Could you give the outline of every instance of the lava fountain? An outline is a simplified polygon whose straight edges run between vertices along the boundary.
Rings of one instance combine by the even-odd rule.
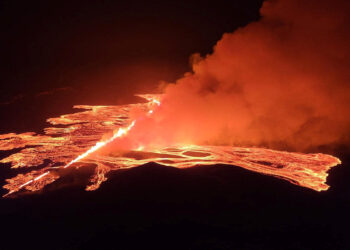
[[[97,154],[99,150],[109,144],[127,135],[139,119],[131,119],[130,110],[137,108],[143,112],[143,117],[155,115],[157,108],[160,104],[160,95],[139,95],[148,102],[117,106],[74,106],[85,111],[83,111],[46,120],[54,127],[49,127],[44,130],[44,134],[26,133],[17,134],[13,133],[0,135],[0,150],[7,150],[17,149],[15,153],[1,160],[0,163],[10,163],[12,168],[35,169],[6,180],[7,184],[3,187],[9,191],[5,196],[21,191],[37,191],[60,178],[65,178],[58,174],[58,170],[73,167],[78,168],[90,165],[95,165],[95,171],[86,190],[94,190],[100,187],[101,183],[107,180],[107,173],[121,169],[130,168],[150,162],[181,168],[203,165],[224,164],[238,166],[249,170],[287,180],[291,183],[318,191],[326,190],[330,187],[326,183],[327,173],[330,168],[341,163],[338,158],[321,153],[313,154],[294,153],[267,149],[225,146],[193,145],[184,144],[148,149],[144,149],[142,144],[125,152],[114,152],[106,154]]]

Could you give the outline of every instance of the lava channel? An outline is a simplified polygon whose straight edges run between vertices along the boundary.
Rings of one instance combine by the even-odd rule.
[[[333,156],[319,153],[315,154],[307,154],[279,151],[261,148],[249,148],[243,147],[199,145],[174,145],[170,147],[142,151],[140,147],[123,154],[116,154],[98,155],[93,153],[113,141],[126,135],[133,127],[137,120],[130,119],[130,109],[137,108],[147,115],[153,115],[154,111],[160,103],[160,95],[139,95],[148,101],[143,103],[115,106],[95,106],[79,105],[73,107],[85,110],[46,120],[53,126],[44,129],[44,134],[26,133],[17,134],[13,133],[0,135],[0,150],[7,151],[15,149],[16,152],[1,160],[0,163],[10,163],[12,168],[21,168],[24,172],[6,180],[4,187],[8,192],[5,196],[22,190],[31,191],[38,191],[62,177],[57,174],[57,169],[84,167],[92,164],[96,165],[94,174],[90,178],[90,182],[85,190],[94,190],[100,187],[101,183],[107,180],[107,174],[112,171],[134,167],[150,162],[154,162],[165,165],[180,168],[185,168],[200,165],[224,164],[238,166],[249,170],[283,179],[297,185],[319,191],[326,191],[329,187],[326,183],[329,169],[341,163],[339,159]],[[110,137],[105,138],[105,134],[112,134]]]

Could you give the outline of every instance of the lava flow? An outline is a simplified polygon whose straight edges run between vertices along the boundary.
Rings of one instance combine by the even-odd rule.
[[[62,177],[58,174],[58,170],[70,167],[79,167],[95,165],[95,171],[86,190],[95,190],[107,179],[106,174],[111,171],[138,166],[150,162],[181,168],[203,165],[224,164],[239,166],[249,170],[285,179],[292,183],[318,191],[326,190],[330,187],[326,184],[327,172],[331,167],[340,164],[340,160],[333,156],[322,154],[310,154],[294,153],[258,148],[250,148],[223,146],[173,145],[169,147],[142,151],[142,145],[128,152],[115,152],[104,155],[92,154],[106,145],[127,134],[137,121],[130,118],[130,110],[137,107],[146,115],[152,115],[156,107],[160,105],[159,96],[155,95],[140,95],[149,102],[117,106],[75,106],[75,108],[86,109],[84,111],[48,119],[48,122],[56,126],[46,128],[44,135],[29,133],[16,134],[12,133],[0,135],[0,150],[8,150],[17,149],[17,152],[1,160],[0,163],[11,163],[12,168],[35,168],[35,170],[7,179],[7,184],[3,187],[9,191],[5,196],[23,190],[36,191]],[[100,139],[112,131],[116,131],[106,139]]]

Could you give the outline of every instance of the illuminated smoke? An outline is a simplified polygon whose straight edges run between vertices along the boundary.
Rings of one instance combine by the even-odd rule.
[[[324,145],[332,145],[349,142],[350,112],[350,45],[349,21],[350,1],[298,0],[265,1],[261,9],[261,19],[231,33],[224,34],[221,40],[215,45],[213,53],[202,58],[198,55],[194,55],[193,72],[186,74],[174,84],[170,84],[164,89],[165,93],[162,105],[153,121],[148,120],[134,133],[135,139],[145,139],[144,131],[147,126],[148,138],[150,143],[188,142],[198,144],[250,145],[299,150],[300,151]]]

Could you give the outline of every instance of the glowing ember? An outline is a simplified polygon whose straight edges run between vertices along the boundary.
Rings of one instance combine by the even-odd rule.
[[[74,106],[86,111],[61,116],[57,118],[49,118],[48,122],[62,127],[50,127],[45,129],[45,135],[37,135],[33,133],[13,134],[0,135],[0,150],[11,150],[19,147],[20,151],[2,159],[0,163],[11,163],[12,168],[28,167],[40,167],[40,170],[34,170],[25,174],[20,174],[8,180],[4,188],[9,191],[6,195],[22,190],[36,191],[60,178],[57,169],[63,169],[74,166],[78,161],[80,166],[95,164],[96,166],[94,175],[90,179],[91,183],[85,190],[96,190],[102,182],[107,180],[106,174],[111,171],[138,166],[152,161],[161,164],[182,168],[198,165],[226,164],[238,166],[261,173],[285,179],[295,184],[318,191],[326,190],[330,187],[326,183],[327,171],[332,167],[340,163],[340,160],[332,156],[323,154],[311,154],[291,153],[259,148],[246,148],[223,146],[176,145],[171,147],[154,149],[145,151],[142,145],[129,152],[122,152],[99,155],[93,153],[115,140],[127,134],[138,120],[130,120],[130,109],[139,108],[146,115],[153,115],[153,111],[160,104],[158,95],[141,95],[149,102],[119,106]],[[112,131],[116,131],[105,139],[100,139]]]

